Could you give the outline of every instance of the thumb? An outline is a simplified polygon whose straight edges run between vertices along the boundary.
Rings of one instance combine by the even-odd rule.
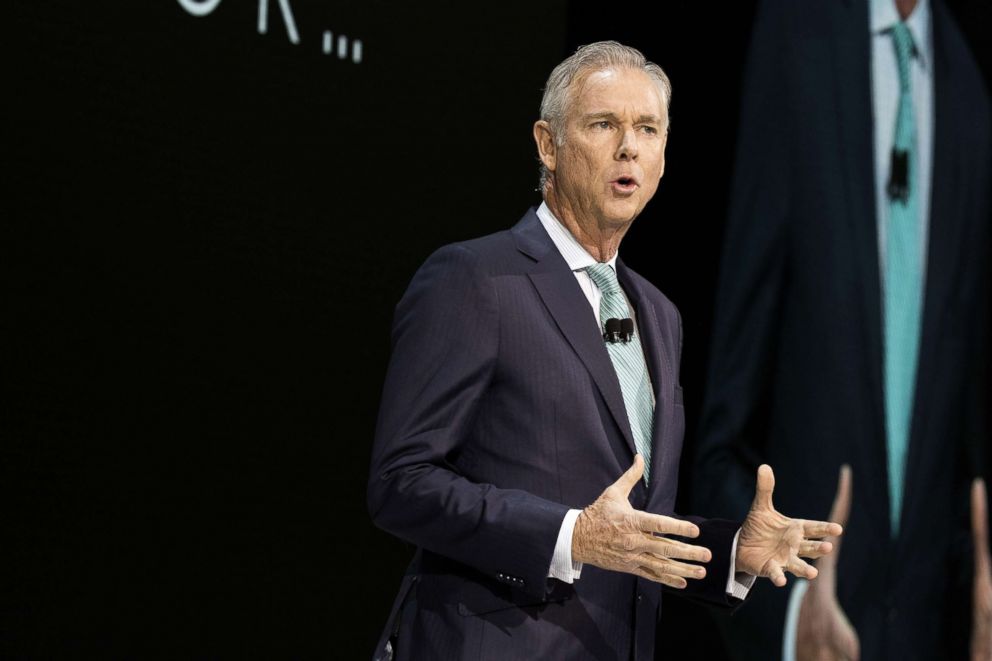
[[[975,573],[976,577],[989,575],[990,569],[987,512],[987,497],[985,484],[983,478],[977,478],[972,482],[971,497],[971,523],[973,542],[973,550],[975,561]]]
[[[845,464],[840,467],[837,489],[828,520],[837,523],[846,527],[850,511],[852,499],[852,472],[849,464]],[[817,566],[821,573],[825,585],[833,586],[835,582],[835,572],[840,550],[841,537],[829,538],[833,546],[833,551],[817,561]]]
[[[644,467],[644,462],[641,454],[636,454],[633,462],[630,468],[621,475],[620,477],[612,486],[622,491],[625,497],[630,495],[629,494],[636,484],[642,479]]]
[[[847,525],[852,501],[852,473],[850,465],[845,464],[840,467],[837,490],[829,516],[829,521],[839,523],[842,527]]]
[[[756,489],[752,509],[774,509],[772,503],[772,495],[775,484],[774,474],[770,466],[765,463],[758,467]]]
[[[839,637],[838,646],[844,658],[853,661],[858,661],[860,657],[860,643],[856,631],[850,623],[845,621],[846,626],[843,630]]]

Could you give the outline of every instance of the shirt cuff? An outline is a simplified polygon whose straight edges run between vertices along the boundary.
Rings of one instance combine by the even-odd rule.
[[[796,661],[796,643],[799,613],[803,599],[808,587],[808,582],[803,579],[795,579],[787,607],[783,638],[783,661]]]
[[[736,560],[736,552],[740,531],[739,529],[734,538],[730,558],[730,566],[725,590],[728,595],[741,600],[745,600],[756,579],[756,577],[745,572],[735,572]]]
[[[548,576],[570,584],[581,576],[582,563],[573,562],[571,553],[574,528],[581,510],[573,509],[568,511],[563,520],[559,532]]]

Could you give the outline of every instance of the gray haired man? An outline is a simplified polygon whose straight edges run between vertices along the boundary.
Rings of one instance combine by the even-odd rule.
[[[730,608],[744,598],[757,575],[784,586],[786,571],[812,580],[817,571],[800,558],[828,554],[832,545],[819,539],[842,532],[837,524],[789,519],[772,507],[773,474],[769,466],[759,468],[754,505],[744,522],[678,517],[673,512],[684,419],[678,372],[682,337],[679,315],[670,300],[616,257],[623,236],[654,194],[664,171],[671,87],[663,71],[635,50],[610,41],[581,48],[551,73],[534,134],[542,166],[543,203],[507,231],[439,249],[419,270],[395,312],[392,355],[379,416],[368,489],[369,509],[376,524],[419,548],[376,654],[409,659],[653,659],[663,586]]]

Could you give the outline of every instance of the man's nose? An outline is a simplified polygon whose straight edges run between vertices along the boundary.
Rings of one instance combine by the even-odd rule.
[[[630,160],[636,160],[638,153],[636,134],[633,129],[623,131],[615,156],[617,160],[625,161]]]

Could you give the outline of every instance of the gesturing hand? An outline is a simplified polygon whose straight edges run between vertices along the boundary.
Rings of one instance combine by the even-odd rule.
[[[992,661],[992,560],[990,556],[988,535],[986,490],[984,480],[978,477],[973,481],[971,492],[971,525],[973,541],[974,566],[973,577],[973,618],[971,640],[971,661]]]
[[[836,590],[837,561],[840,551],[840,538],[831,538],[833,552],[822,558],[818,564],[819,578],[809,584],[800,608],[796,638],[796,658],[801,661],[827,661],[844,660],[857,661],[860,655],[858,635],[837,601]],[[843,526],[847,524],[851,503],[851,468],[845,465],[841,467],[837,491],[829,518]]]
[[[786,584],[785,570],[799,577],[814,579],[818,571],[800,558],[816,558],[828,554],[832,548],[831,542],[817,541],[817,538],[840,535],[844,529],[836,523],[791,519],[776,511],[772,504],[772,494],[774,487],[774,476],[770,465],[761,465],[758,470],[756,492],[748,515],[743,524],[739,538],[736,557],[736,570],[770,578],[775,585],[780,587]]]
[[[681,562],[675,559],[709,562],[712,553],[707,549],[656,535],[669,534],[687,537],[698,537],[698,527],[689,522],[636,510],[629,503],[629,493],[642,477],[644,464],[640,455],[636,455],[631,467],[593,503],[582,511],[578,518],[573,532],[572,555],[574,561],[591,564],[604,569],[634,574],[676,588],[684,588],[687,584],[685,578],[704,578],[705,568]]]

